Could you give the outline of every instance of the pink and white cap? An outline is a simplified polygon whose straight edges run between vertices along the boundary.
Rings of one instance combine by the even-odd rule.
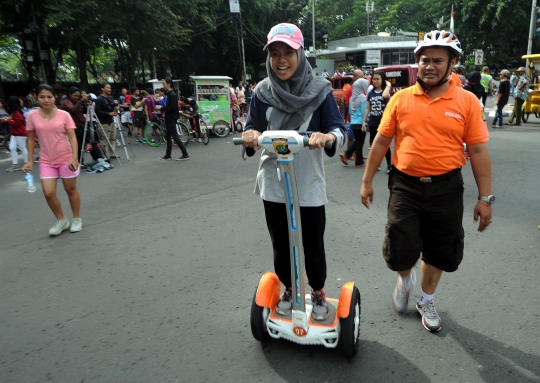
[[[266,50],[271,43],[278,41],[282,42],[288,45],[292,48],[296,50],[300,48],[300,47],[304,48],[304,39],[301,31],[296,25],[287,23],[280,23],[272,28],[268,34],[267,39],[267,43],[263,49]]]

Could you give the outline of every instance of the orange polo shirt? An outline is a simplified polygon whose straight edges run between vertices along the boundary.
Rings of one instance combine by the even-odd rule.
[[[458,87],[462,88],[462,83],[460,78],[459,75],[453,72],[451,72],[451,79],[452,81],[450,83]]]
[[[379,133],[386,137],[395,137],[395,145],[393,157],[393,163],[396,168],[409,175],[418,177],[442,175],[467,163],[463,154],[463,142],[469,145],[484,143],[488,141],[488,132],[486,124],[482,119],[482,111],[478,100],[473,94],[455,86],[450,86],[442,96],[433,100],[423,92],[420,85],[416,84],[394,94],[387,105],[378,129]]]

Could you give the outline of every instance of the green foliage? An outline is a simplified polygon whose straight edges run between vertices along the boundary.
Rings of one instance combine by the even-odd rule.
[[[366,0],[240,0],[241,18],[230,13],[228,0],[69,0],[61,1],[21,0],[3,3],[0,17],[0,75],[11,79],[18,73],[24,73],[25,78],[31,68],[36,78],[41,68],[39,61],[27,67],[23,50],[24,40],[31,40],[38,58],[36,34],[43,34],[42,24],[47,24],[48,38],[41,40],[41,49],[49,52],[51,60],[43,63],[49,83],[59,79],[80,81],[84,87],[90,80],[99,81],[110,78],[132,84],[150,79],[155,61],[156,77],[162,78],[168,75],[185,80],[191,75],[227,75],[239,79],[242,73],[239,37],[243,36],[247,72],[256,76],[267,55],[262,49],[271,26],[283,22],[296,23],[304,33],[306,46],[313,45],[312,28],[312,5],[315,4],[316,48],[323,48],[325,34],[332,40],[365,35],[367,21]],[[463,63],[468,61],[474,49],[484,49],[486,64],[499,68],[522,63],[520,58],[526,51],[530,12],[529,0],[498,2],[487,0],[455,0],[455,29],[464,49]],[[369,16],[369,30],[371,35],[383,31],[395,34],[401,31],[417,32],[435,29],[437,21],[444,15],[443,29],[449,27],[451,4],[440,0],[374,0],[374,11]],[[30,34],[22,32],[31,27],[34,31]],[[34,16],[37,24],[33,25]]]

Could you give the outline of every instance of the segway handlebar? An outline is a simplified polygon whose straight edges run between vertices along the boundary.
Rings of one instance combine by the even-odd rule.
[[[232,139],[232,141],[234,145],[242,145],[243,143],[242,138],[237,137]],[[309,137],[303,137],[303,145],[304,147],[308,147],[309,145]],[[331,149],[333,142],[331,141],[327,141],[324,147],[327,149]]]

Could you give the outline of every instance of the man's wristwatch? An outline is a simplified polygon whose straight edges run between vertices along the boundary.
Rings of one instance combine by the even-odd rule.
[[[478,196],[478,199],[479,201],[483,201],[491,205],[492,204],[493,204],[495,200],[495,196],[494,195],[490,195],[488,196]]]

